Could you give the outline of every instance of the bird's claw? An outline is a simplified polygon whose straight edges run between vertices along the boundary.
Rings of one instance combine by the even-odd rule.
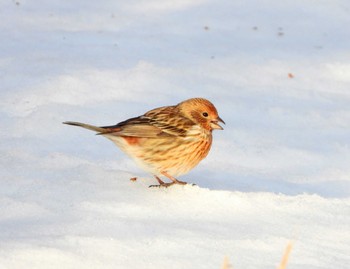
[[[182,181],[181,181],[170,175],[166,172],[162,172],[162,174],[171,180],[173,182],[167,183],[166,183],[160,179],[156,174],[155,177],[159,184],[155,185],[151,185],[148,187],[159,187],[157,188],[165,187],[165,188],[169,187],[173,185],[186,185],[189,183]],[[196,184],[189,184],[193,186]]]
[[[161,188],[162,187],[166,188],[174,184],[172,183],[165,183],[163,184],[159,184],[149,185],[149,188],[153,188],[156,187]]]
[[[189,183],[181,181],[176,181],[178,182],[165,183],[159,184],[149,185],[149,188],[155,188],[153,187],[162,188],[167,188],[174,185],[185,185],[196,186],[196,184]]]

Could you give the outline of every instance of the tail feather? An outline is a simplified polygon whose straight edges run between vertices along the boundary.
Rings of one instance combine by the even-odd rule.
[[[87,124],[78,122],[74,122],[68,121],[67,122],[63,122],[63,124],[71,125],[73,126],[77,126],[90,130],[98,132],[96,133],[102,134],[108,132],[108,129]]]

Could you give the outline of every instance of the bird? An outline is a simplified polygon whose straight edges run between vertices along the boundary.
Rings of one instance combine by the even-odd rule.
[[[150,187],[168,187],[174,185],[184,185],[188,182],[178,180],[176,177],[186,174],[208,155],[212,144],[212,130],[224,130],[220,123],[226,124],[219,116],[216,108],[210,101],[204,98],[190,98],[175,105],[159,107],[151,110],[140,116],[131,118],[110,126],[98,127],[93,125],[71,121],[62,122],[65,124],[80,127],[97,132],[97,135],[101,135],[109,139],[113,142],[125,153],[133,159],[144,170],[152,174],[159,183],[155,185],[150,185]],[[169,178],[170,182],[164,182],[161,177]]]

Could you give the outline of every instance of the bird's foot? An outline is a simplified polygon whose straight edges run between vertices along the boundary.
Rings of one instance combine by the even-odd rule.
[[[160,188],[167,188],[174,185],[185,185],[196,186],[196,184],[189,183],[182,181],[177,180],[169,183],[162,182],[164,181],[159,182],[159,184],[150,185],[149,188],[157,187]]]
[[[157,176],[155,176],[159,184],[157,185],[151,185],[148,187],[164,187],[166,188],[175,185],[186,185],[189,183],[182,181],[181,181],[171,176],[165,172],[162,172],[162,174],[172,180],[172,182],[168,183],[166,183],[163,181]],[[189,184],[193,186],[196,184]]]
[[[167,188],[175,184],[174,183],[174,182],[170,182],[172,183],[166,183],[158,184],[150,185],[149,188],[153,188],[155,187],[162,188],[164,188],[162,187]]]
[[[173,182],[167,183],[163,182],[159,184],[151,185],[149,186],[150,188],[155,187],[162,188],[164,188],[162,187],[167,188],[174,185],[185,185],[188,183],[181,181],[176,181],[178,182]]]
[[[174,184],[185,185],[189,183],[182,181],[176,179],[174,182],[171,182]]]

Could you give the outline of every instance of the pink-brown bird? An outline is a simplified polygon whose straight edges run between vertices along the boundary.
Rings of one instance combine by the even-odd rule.
[[[66,124],[78,126],[95,131],[99,134],[113,141],[119,148],[136,161],[138,165],[155,176],[159,184],[154,186],[161,186],[166,187],[176,184],[188,184],[175,178],[176,177],[185,174],[197,165],[200,161],[206,157],[211,147],[212,141],[212,131],[215,129],[223,129],[218,122],[225,123],[219,116],[215,106],[209,101],[203,98],[192,98],[173,106],[166,106],[154,109],[147,112],[141,116],[129,119],[112,126],[99,127],[87,124],[76,122],[63,122]],[[172,181],[166,184],[159,176],[164,176]]]

